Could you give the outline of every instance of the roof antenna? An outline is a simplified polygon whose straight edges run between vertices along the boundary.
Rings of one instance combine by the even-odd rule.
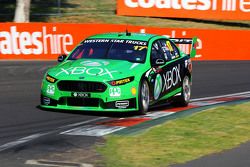
[[[126,29],[126,36],[131,36],[131,34],[132,33],[128,32],[127,26]]]

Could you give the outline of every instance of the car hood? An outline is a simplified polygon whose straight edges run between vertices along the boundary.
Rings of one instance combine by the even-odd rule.
[[[81,79],[86,80],[96,80],[107,81],[116,79],[120,79],[126,77],[135,76],[137,72],[144,73],[143,71],[145,67],[145,65],[140,63],[134,63],[122,60],[118,60],[96,59],[80,59],[78,60],[68,60],[59,64],[53,68],[49,69],[48,74],[51,76],[56,78],[60,80],[64,79],[67,80],[77,80]]]

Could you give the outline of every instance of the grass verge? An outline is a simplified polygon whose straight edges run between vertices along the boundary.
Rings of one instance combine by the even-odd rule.
[[[220,152],[235,147],[240,144],[250,140],[250,103],[240,104],[241,105],[225,106],[211,109],[182,118],[170,121],[162,125],[151,128],[144,132],[144,133],[132,136],[127,136],[111,135],[106,137],[106,145],[97,147],[98,152],[104,157],[104,164],[109,167],[138,167],[167,166],[178,163],[183,163],[210,154]]]

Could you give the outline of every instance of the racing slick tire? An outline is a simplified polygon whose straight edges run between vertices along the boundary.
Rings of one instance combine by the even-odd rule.
[[[189,77],[189,76],[186,75],[183,80],[182,85],[182,90],[181,95],[176,97],[174,100],[174,104],[175,106],[184,107],[188,106],[190,100],[191,94],[191,81]]]
[[[138,100],[139,106],[139,114],[144,115],[146,114],[149,108],[149,87],[148,82],[144,79],[143,79],[140,84],[139,89],[139,102]]]

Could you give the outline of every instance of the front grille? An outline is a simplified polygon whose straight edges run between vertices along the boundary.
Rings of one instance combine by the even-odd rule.
[[[107,88],[107,87],[104,83],[98,82],[81,81],[60,81],[58,84],[58,86],[59,90],[63,91],[80,92],[104,92]]]
[[[78,98],[68,97],[67,100],[67,105],[70,106],[74,106],[89,107],[98,107],[99,105],[99,99],[97,98]]]

